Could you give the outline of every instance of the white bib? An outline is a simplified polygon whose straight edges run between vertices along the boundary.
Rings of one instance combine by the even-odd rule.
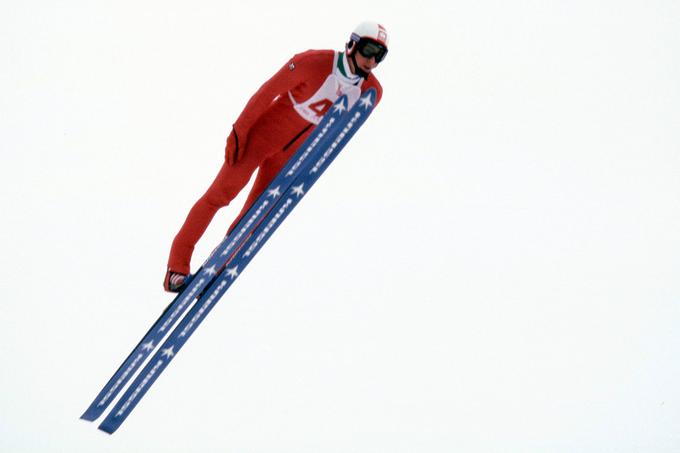
[[[348,95],[349,109],[358,100],[361,94],[361,87],[362,79],[356,84],[342,74],[338,68],[338,59],[339,55],[337,52],[334,58],[333,71],[326,79],[319,89],[306,101],[298,103],[289,90],[289,97],[297,113],[306,120],[314,124],[318,124],[325,113],[340,96],[344,95]]]

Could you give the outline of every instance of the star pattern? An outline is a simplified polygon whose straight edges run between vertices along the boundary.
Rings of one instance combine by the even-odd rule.
[[[298,186],[293,186],[292,191],[293,194],[299,196],[297,197],[302,197],[304,194],[304,189],[303,191],[304,185],[304,183],[303,183]]]
[[[280,196],[281,194],[280,190],[280,186],[277,186],[277,187],[268,191],[268,195],[274,198],[276,198]]]
[[[205,271],[209,276],[213,276],[217,274],[217,271],[215,265],[214,265],[209,268],[208,267]]]
[[[147,343],[144,343],[142,347],[142,350],[146,351],[150,351],[154,349],[155,346],[154,345],[152,340]]]
[[[369,108],[373,105],[372,103],[370,94],[369,94],[360,99],[360,104],[367,109]]]
[[[338,113],[341,112],[346,111],[345,103],[343,99],[341,102],[335,105],[334,106],[334,113]]]
[[[238,276],[238,266],[235,267],[230,269],[227,269],[226,271],[227,275],[233,279],[236,279]]]
[[[173,348],[174,350],[174,346],[170,346],[169,348],[163,349],[162,350],[162,356],[165,357],[170,358],[174,356],[175,354]]]

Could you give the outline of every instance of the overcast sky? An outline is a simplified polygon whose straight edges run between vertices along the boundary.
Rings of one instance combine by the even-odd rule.
[[[0,452],[405,452],[668,453],[680,451],[680,88],[680,4],[676,1],[373,1],[324,4],[312,1],[94,2],[7,1],[0,6],[0,131],[2,214],[0,242]],[[254,91],[294,54],[309,49],[341,49],[353,28],[364,19],[379,20],[391,34],[389,57],[375,71],[384,88],[383,101],[359,133],[221,301],[116,434],[110,437],[78,418],[172,297],[161,286],[170,244],[190,208],[217,174],[230,126]],[[222,236],[244,201],[243,194],[217,216],[194,254],[194,271]]]

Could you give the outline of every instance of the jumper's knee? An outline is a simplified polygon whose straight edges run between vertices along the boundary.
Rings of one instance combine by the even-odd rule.
[[[211,208],[216,210],[221,208],[227,206],[233,197],[229,193],[211,188],[211,189],[206,192],[201,199],[201,202]]]

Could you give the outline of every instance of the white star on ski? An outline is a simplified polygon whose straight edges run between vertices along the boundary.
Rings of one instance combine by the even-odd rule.
[[[297,196],[300,197],[304,195],[303,186],[304,188],[304,183],[303,183],[298,186],[294,186],[292,189],[292,193]]]
[[[280,186],[277,186],[277,187],[268,191],[269,196],[271,196],[275,198],[279,197],[281,195],[280,190]]]
[[[227,269],[226,271],[227,275],[234,279],[239,275],[237,271],[238,271],[238,266],[235,267],[230,269]]]
[[[217,274],[217,271],[215,265],[214,265],[209,268],[206,268],[205,272],[210,276],[213,276]]]
[[[153,350],[155,346],[154,347],[153,341],[149,341],[148,343],[144,343],[142,347],[142,350],[149,351]]]
[[[173,346],[168,347],[170,348],[162,349],[162,356],[165,357],[171,358],[175,354],[173,348],[175,347]]]
[[[334,106],[334,113],[342,112],[346,110],[344,100],[339,103],[335,105]]]
[[[371,106],[373,105],[371,101],[371,96],[369,95],[367,95],[360,100],[360,104],[367,109]]]

